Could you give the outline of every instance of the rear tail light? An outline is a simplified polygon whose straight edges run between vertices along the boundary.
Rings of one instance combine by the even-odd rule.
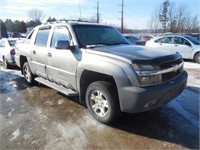
[[[10,52],[10,54],[15,54],[15,49],[12,49]]]

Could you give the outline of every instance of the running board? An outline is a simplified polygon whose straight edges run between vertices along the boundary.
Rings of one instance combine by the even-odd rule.
[[[56,90],[66,95],[71,96],[78,96],[78,92],[76,92],[70,89],[64,87],[55,83],[49,82],[51,81],[46,80],[41,77],[37,77],[34,79],[38,82],[43,84]]]

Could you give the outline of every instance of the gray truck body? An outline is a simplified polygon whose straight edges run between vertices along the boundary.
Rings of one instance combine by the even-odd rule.
[[[37,46],[35,40],[41,26],[35,28],[34,32],[30,33],[33,34],[23,41],[16,44],[16,64],[22,69],[25,62],[28,62],[32,74],[38,78],[52,83],[58,86],[62,87],[61,93],[63,88],[67,90],[70,89],[74,95],[80,95],[80,102],[84,102],[84,98],[87,88],[92,82],[99,81],[106,81],[114,85],[116,94],[116,100],[119,103],[120,111],[132,113],[140,112],[159,107],[178,96],[182,92],[186,85],[187,79],[187,74],[183,69],[183,60],[179,54],[160,50],[147,49],[141,46],[134,46],[129,44],[107,45],[99,45],[87,47],[81,47],[78,39],[77,34],[73,28],[73,23],[63,23],[59,24],[44,25],[41,27],[46,27],[50,26],[50,31],[48,37],[47,46]],[[66,27],[71,35],[70,47],[66,49],[58,49],[54,47],[51,47],[52,36],[57,25],[58,26]],[[140,83],[139,79],[150,75],[154,76],[159,75],[163,79],[158,83],[143,85]],[[152,71],[147,70],[145,71],[136,71],[132,64],[137,64],[154,65],[159,66],[159,69]],[[93,25],[102,27],[96,24]],[[53,85],[49,87],[54,87]]]

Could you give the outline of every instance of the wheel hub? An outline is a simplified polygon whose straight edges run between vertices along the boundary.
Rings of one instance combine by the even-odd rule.
[[[95,91],[94,91],[91,93],[90,102],[93,110],[98,116],[103,117],[107,115],[108,111],[108,103],[106,98],[102,92],[97,90]]]

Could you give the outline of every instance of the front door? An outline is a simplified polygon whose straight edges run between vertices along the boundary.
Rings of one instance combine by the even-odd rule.
[[[71,89],[76,89],[76,77],[77,59],[77,54],[75,50],[65,49],[56,49],[55,46],[56,42],[60,40],[66,40],[70,42],[72,41],[72,38],[68,29],[66,26],[57,26],[59,27],[55,27],[52,37],[50,45],[50,47],[48,50],[47,58],[47,62],[46,67],[49,80],[50,80]]]

